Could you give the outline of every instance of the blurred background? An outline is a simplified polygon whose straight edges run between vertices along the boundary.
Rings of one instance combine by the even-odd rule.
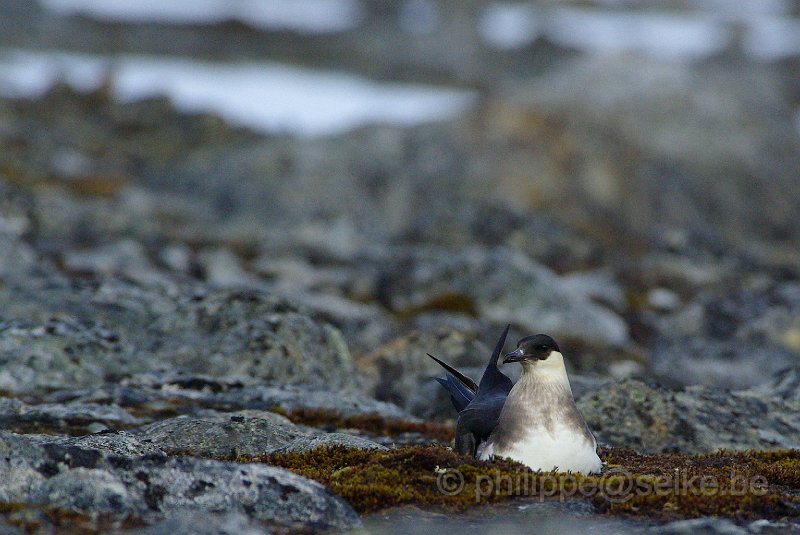
[[[68,287],[114,279],[170,295],[198,283],[221,288],[245,288],[277,295],[340,329],[359,374],[358,388],[424,417],[451,416],[445,400],[440,415],[427,401],[436,391],[429,351],[477,373],[502,326],[512,322],[512,338],[543,331],[559,339],[578,384],[635,376],[670,384],[743,388],[773,385],[797,373],[800,342],[800,4],[797,0],[600,0],[503,2],[488,0],[0,0],[0,317],[44,320],[63,311],[104,321],[124,333],[126,323],[74,303]],[[324,379],[352,383],[347,366]],[[291,381],[296,376],[265,372],[265,377]]]

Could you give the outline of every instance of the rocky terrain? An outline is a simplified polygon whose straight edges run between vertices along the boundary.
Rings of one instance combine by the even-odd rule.
[[[796,482],[781,513],[757,520],[744,515],[615,516],[591,503],[524,501],[450,514],[420,503],[366,513],[325,486],[268,460],[324,452],[390,453],[401,446],[448,445],[454,413],[444,392],[433,379],[441,370],[424,354],[432,353],[477,378],[503,325],[511,323],[510,341],[539,331],[554,335],[566,356],[578,405],[603,448],[657,455],[800,449],[800,143],[797,57],[759,63],[733,45],[700,61],[671,61],[639,55],[592,55],[542,39],[507,52],[476,44],[474,25],[484,2],[436,2],[451,11],[441,31],[403,49],[404,33],[386,22],[399,15],[385,2],[366,2],[361,29],[315,36],[289,31],[259,31],[234,21],[205,26],[109,22],[14,3],[0,3],[0,47],[189,56],[208,59],[261,58],[349,70],[380,79],[460,84],[480,94],[473,107],[453,119],[410,126],[374,123],[337,135],[312,137],[256,132],[207,112],[187,112],[164,96],[124,102],[108,84],[87,91],[59,82],[38,96],[0,98],[0,485],[1,532],[249,533],[364,529],[378,533],[408,533],[418,528],[508,532],[529,521],[555,532],[649,530],[660,532],[774,533],[800,530]],[[220,46],[212,50],[201,35],[215,35]],[[173,40],[149,38],[168,30]]]

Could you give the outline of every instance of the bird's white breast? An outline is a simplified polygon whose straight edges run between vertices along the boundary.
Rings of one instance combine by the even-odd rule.
[[[505,449],[499,449],[496,444],[490,441],[485,443],[478,453],[480,460],[488,460],[493,456],[504,458],[508,457],[524,464],[534,470],[550,471],[554,469],[561,472],[569,471],[585,473],[592,473],[599,472],[602,468],[602,463],[597,454],[594,441],[589,442],[581,431],[561,424],[555,424],[551,430],[540,427],[532,427],[528,429],[524,437]]]

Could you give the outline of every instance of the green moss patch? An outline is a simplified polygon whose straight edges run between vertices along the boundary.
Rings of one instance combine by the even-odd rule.
[[[366,451],[334,447],[299,453],[276,454],[255,458],[238,457],[239,462],[260,462],[282,467],[326,485],[362,513],[410,504],[456,511],[479,505],[520,497],[542,500],[589,500],[600,513],[665,520],[712,515],[736,519],[800,517],[800,450],[765,452],[723,452],[707,455],[665,454],[641,455],[627,449],[614,449],[600,452],[606,465],[602,474],[589,476],[578,474],[533,472],[518,463],[508,460],[485,462],[465,458],[438,444],[422,447],[408,446],[382,452]]]

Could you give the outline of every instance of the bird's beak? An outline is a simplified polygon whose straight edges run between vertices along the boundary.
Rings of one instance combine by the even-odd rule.
[[[517,348],[516,350],[506,354],[503,359],[503,363],[517,362],[523,360],[523,353],[521,348]]]

